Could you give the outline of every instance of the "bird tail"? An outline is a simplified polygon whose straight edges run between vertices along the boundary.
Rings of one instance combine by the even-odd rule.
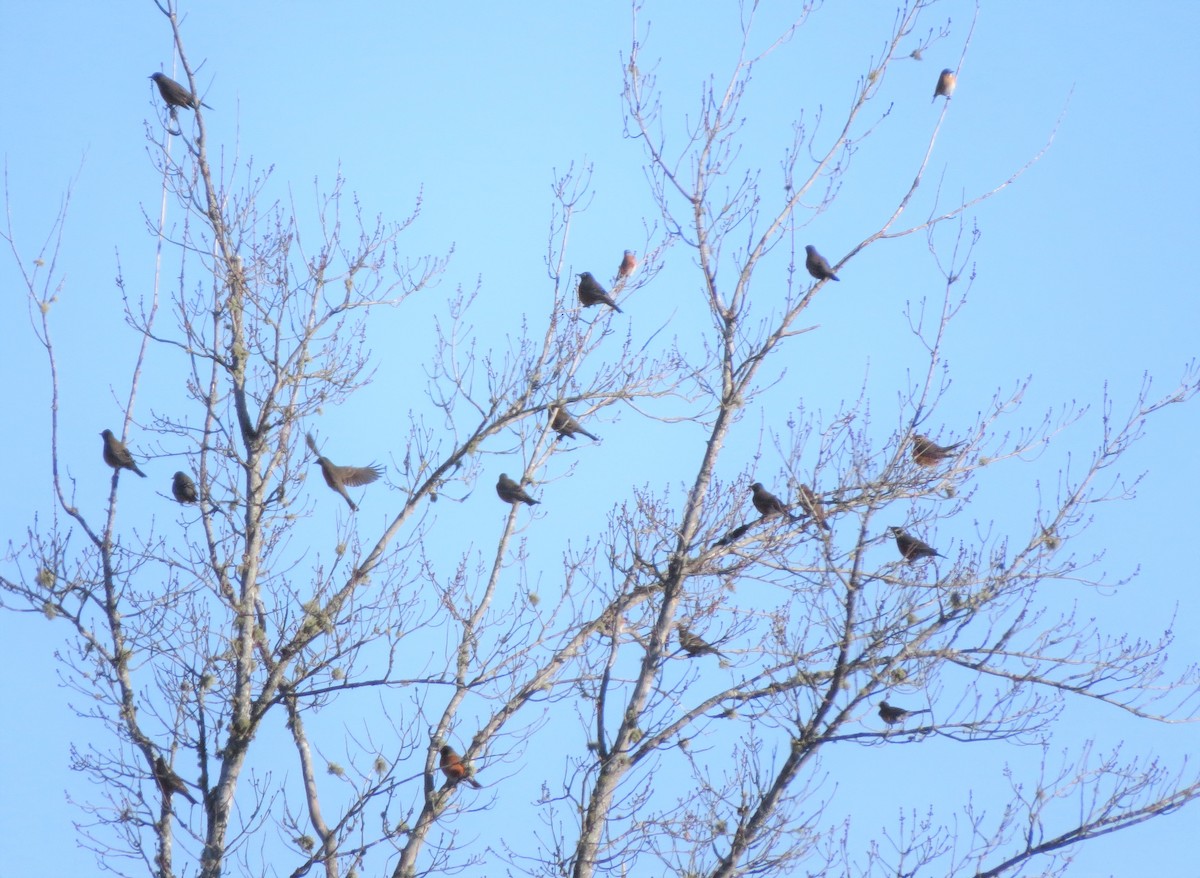
[[[145,473],[141,471],[136,464],[133,464],[131,468],[138,475],[143,478],[147,477]]]
[[[314,455],[320,456],[318,449],[316,445],[315,441],[310,433],[306,433],[306,441],[308,446]]]

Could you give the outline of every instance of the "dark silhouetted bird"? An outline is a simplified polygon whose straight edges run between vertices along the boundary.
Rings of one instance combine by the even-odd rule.
[[[622,314],[622,310],[608,294],[606,290],[598,283],[590,272],[584,272],[578,275],[580,279],[577,292],[579,300],[585,308],[599,304],[605,304]]]
[[[638,265],[638,260],[634,251],[625,249],[624,254],[616,275],[618,281],[624,280],[634,273]]]
[[[380,466],[373,464],[365,467],[343,466],[336,465],[320,454],[311,434],[306,434],[306,441],[310,449],[317,457],[316,464],[320,466],[326,484],[341,495],[353,512],[358,509],[347,493],[346,488],[362,486],[372,483],[384,474]]]
[[[733,529],[714,544],[720,547],[728,546],[746,534],[751,529],[751,524],[747,523]]]
[[[552,429],[557,433],[559,437],[574,438],[577,434],[581,434],[595,441],[599,441],[598,437],[583,428],[580,424],[565,408],[556,405],[549,408]]]
[[[198,494],[196,486],[192,478],[182,471],[178,471],[173,475],[172,489],[172,493],[175,499],[181,503],[195,503],[198,499]]]
[[[496,487],[497,494],[504,501],[510,503],[520,502],[529,505],[535,505],[541,502],[534,499],[516,482],[503,473],[499,477]]]
[[[950,98],[956,86],[956,76],[952,69],[948,68],[942,70],[939,76],[933,97],[931,103],[939,96],[943,96]]]
[[[174,772],[161,755],[156,755],[154,763],[154,779],[164,798],[169,798],[173,794],[177,793],[185,797],[194,805],[198,804],[196,799],[191,794],[185,782]]]
[[[819,254],[813,245],[807,245],[805,249],[806,253],[806,268],[812,277],[818,280],[829,279],[835,281],[840,281],[827,260]]]
[[[211,109],[209,105],[201,101],[192,93],[179,83],[163,74],[156,72],[150,76],[157,86],[164,101],[171,107],[185,107],[193,110],[200,106]]]
[[[782,514],[793,521],[797,520],[797,516],[793,515],[779,498],[765,489],[761,483],[755,482],[751,486],[753,504],[757,510],[764,518],[778,514]]]
[[[909,563],[925,557],[946,557],[923,541],[908,534],[898,527],[893,526],[888,528],[895,538],[897,546],[904,559]]]
[[[913,435],[911,455],[914,461],[918,464],[925,467],[933,467],[946,458],[953,456],[953,452],[963,444],[965,440],[946,446],[941,446],[933,442],[927,437],[920,434]]]
[[[822,500],[805,484],[800,484],[797,490],[800,507],[822,528],[828,531],[832,528],[826,520],[826,515]]]
[[[903,722],[908,716],[923,713],[932,712],[928,709],[909,710],[888,704],[886,701],[881,701],[879,705],[879,716],[887,725],[894,725]]]
[[[726,657],[719,650],[698,636],[694,634],[682,623],[677,623],[677,633],[679,644],[689,657],[696,657],[711,654],[722,658]]]
[[[117,470],[124,468],[131,470],[143,478],[147,477],[136,464],[131,454],[123,443],[114,436],[111,430],[106,429],[100,433],[104,440],[103,451],[103,458],[106,464]]]
[[[451,746],[445,745],[440,748],[440,768],[451,783],[456,784],[464,780],[476,789],[482,789],[482,785],[476,781],[459,755]]]

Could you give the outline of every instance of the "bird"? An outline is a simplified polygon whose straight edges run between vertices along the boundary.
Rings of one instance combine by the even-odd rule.
[[[638,260],[634,251],[625,249],[623,257],[618,268],[616,278],[618,282],[629,277],[636,269],[638,265]]]
[[[160,72],[156,72],[149,77],[156,83],[162,97],[169,107],[185,107],[193,110],[201,106],[212,109],[208,104],[200,100],[192,93],[179,83]]]
[[[908,534],[900,528],[892,526],[888,528],[895,538],[897,546],[904,559],[909,563],[925,557],[946,557],[923,541]]]
[[[580,301],[585,308],[602,303],[607,305],[619,313],[623,313],[622,310],[608,294],[590,272],[584,272],[577,275],[580,279],[577,292]]]
[[[732,530],[714,544],[718,547],[724,547],[730,545],[743,536],[750,530],[751,524],[743,524]]]
[[[819,526],[827,531],[831,531],[831,526],[827,523],[825,510],[822,502],[812,489],[805,484],[800,484],[797,490],[800,506]]]
[[[440,748],[440,767],[451,784],[456,784],[464,780],[476,789],[482,789],[482,785],[476,781],[459,755],[451,746],[445,745]]]
[[[964,444],[965,440],[946,446],[941,446],[935,443],[925,436],[920,434],[913,435],[911,455],[914,461],[919,465],[925,467],[934,467],[941,461],[953,455],[954,450]]]
[[[496,487],[497,494],[504,501],[510,504],[520,502],[530,505],[538,505],[540,501],[533,499],[520,485],[503,473],[499,477]]]
[[[812,277],[818,280],[830,279],[834,281],[841,281],[833,271],[828,261],[818,253],[814,245],[806,245],[806,268]]]
[[[931,103],[935,101],[938,96],[944,96],[949,99],[951,96],[956,86],[956,75],[952,69],[948,68],[942,70],[939,76],[933,97]]]
[[[175,499],[181,503],[195,503],[198,499],[198,493],[195,483],[191,477],[182,471],[178,471],[173,475],[172,489],[172,493]]]
[[[695,657],[712,654],[724,658],[724,654],[707,642],[693,633],[682,623],[677,623],[677,633],[679,644],[689,657]]]
[[[932,712],[928,709],[909,710],[888,704],[886,701],[881,701],[879,705],[879,716],[888,726],[893,725],[903,722],[908,716],[921,713]]]
[[[598,437],[584,429],[580,424],[566,409],[553,404],[549,409],[551,428],[557,433],[560,438],[574,438],[577,434],[581,434],[595,441],[599,441]]]
[[[111,430],[106,429],[100,433],[104,440],[103,457],[105,463],[116,470],[129,469],[145,479],[146,474],[140,470],[124,443],[117,439]]]
[[[764,518],[778,514],[782,514],[793,521],[797,520],[796,516],[791,513],[779,498],[765,489],[761,483],[756,482],[751,485],[753,505]]]
[[[168,798],[175,793],[182,795],[194,805],[199,804],[189,791],[185,782],[173,770],[166,762],[162,755],[156,755],[153,769],[154,779],[163,797]]]
[[[357,507],[346,491],[346,487],[356,487],[370,484],[383,475],[383,469],[375,463],[365,467],[339,466],[319,454],[315,441],[310,434],[306,434],[306,441],[310,449],[317,457],[316,464],[320,466],[326,484],[341,495],[353,512],[357,511]]]

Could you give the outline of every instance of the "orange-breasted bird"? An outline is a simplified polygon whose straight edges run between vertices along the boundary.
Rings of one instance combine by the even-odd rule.
[[[800,507],[822,528],[828,531],[832,528],[827,522],[825,510],[822,502],[812,489],[805,484],[800,484],[797,489]]]
[[[946,458],[953,456],[954,451],[964,444],[965,440],[946,446],[941,446],[935,443],[925,436],[917,433],[912,439],[912,448],[911,452],[912,458],[918,465],[925,467],[933,467]]]
[[[942,70],[939,76],[933,97],[931,103],[939,96],[944,96],[950,98],[956,86],[956,75],[952,69],[948,68]]]
[[[906,533],[900,528],[892,526],[888,528],[895,538],[897,546],[903,558],[910,563],[925,557],[946,557],[923,541]]]
[[[357,511],[357,507],[346,491],[346,487],[356,487],[370,484],[383,475],[383,470],[380,466],[373,464],[364,467],[338,466],[320,454],[311,434],[306,434],[306,441],[310,449],[317,457],[315,463],[321,467],[322,474],[328,487],[340,494],[353,511]]]
[[[445,745],[440,748],[440,768],[451,784],[456,784],[464,780],[476,789],[482,789],[482,785],[475,779],[456,751],[450,745]]]
[[[829,279],[835,281],[840,281],[839,277],[834,273],[828,261],[819,253],[813,245],[805,245],[806,257],[805,266],[811,276],[818,280]]]
[[[541,502],[534,499],[515,481],[502,472],[496,485],[497,494],[504,501],[510,504],[520,502],[529,505],[536,505]]]
[[[111,430],[106,429],[100,433],[104,441],[103,448],[103,458],[105,463],[116,470],[123,469],[129,469],[145,479],[145,473],[140,470],[124,443],[117,439]]]
[[[638,265],[638,260],[634,251],[625,249],[623,257],[618,268],[616,277],[618,281],[628,278],[636,269]]]
[[[621,309],[589,271],[578,274],[580,280],[577,291],[579,300],[585,308],[604,303],[619,313],[623,313]]]

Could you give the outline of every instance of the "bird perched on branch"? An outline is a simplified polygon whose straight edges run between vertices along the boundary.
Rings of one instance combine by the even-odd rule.
[[[627,279],[636,269],[638,265],[638,260],[634,251],[630,250],[625,250],[622,260],[618,268],[616,278],[617,282]]]
[[[819,253],[813,245],[806,245],[805,250],[807,255],[805,265],[811,276],[818,280],[829,279],[835,281],[841,281],[833,271],[828,261]]]
[[[764,518],[779,514],[783,515],[793,521],[799,520],[793,515],[779,498],[765,489],[761,483],[755,482],[751,486],[753,504],[757,510]]]
[[[750,530],[751,524],[747,523],[739,526],[735,528],[723,536],[720,540],[716,541],[715,546],[720,547],[728,546],[745,535]]]
[[[946,446],[941,446],[933,442],[927,437],[917,433],[912,439],[912,459],[919,465],[925,467],[933,467],[946,458],[953,456],[953,452],[964,444],[965,440]]]
[[[819,497],[805,484],[800,484],[797,490],[800,506],[819,526],[827,531],[832,530],[827,521],[824,507]]]
[[[946,557],[923,541],[906,533],[900,528],[892,526],[888,528],[895,538],[898,549],[905,560],[910,563],[925,557]]]
[[[952,69],[948,68],[942,70],[939,76],[933,97],[931,103],[935,101],[938,96],[945,96],[948,100],[951,96],[956,86],[956,75]]]
[[[554,405],[549,408],[549,414],[552,428],[560,438],[574,438],[577,434],[581,434],[595,441],[599,441],[598,437],[583,428],[580,424],[566,409],[560,406]]]
[[[497,494],[504,501],[508,503],[515,503],[520,502],[529,505],[536,505],[541,502],[534,499],[515,481],[502,472],[496,485]]]
[[[104,441],[103,450],[103,458],[105,463],[116,470],[129,469],[145,479],[145,473],[140,470],[124,443],[117,439],[111,430],[106,429],[100,433]]]
[[[474,779],[472,774],[462,760],[458,753],[450,745],[445,745],[440,748],[440,767],[450,783],[455,785],[464,780],[476,789],[482,789],[482,785]]]
[[[178,471],[173,475],[172,488],[172,493],[175,499],[181,503],[195,503],[198,499],[198,494],[196,486],[192,478],[182,471]]]
[[[902,722],[909,716],[921,713],[932,712],[928,709],[909,710],[888,704],[886,701],[881,701],[879,705],[879,716],[888,725],[894,725]]]
[[[724,654],[700,637],[691,632],[683,623],[677,623],[677,635],[680,646],[691,657],[695,657],[712,654],[724,659]]]
[[[149,77],[155,82],[163,99],[170,108],[183,107],[194,110],[201,106],[209,109],[213,109],[179,83],[160,72],[156,72]]]
[[[162,755],[157,755],[154,762],[153,771],[154,780],[164,798],[169,799],[174,792],[182,795],[194,805],[198,804],[197,800],[192,796],[185,782],[173,770],[166,762]]]
[[[363,467],[345,466],[338,466],[320,454],[311,434],[306,434],[306,441],[310,450],[317,456],[316,464],[320,466],[326,485],[342,496],[353,511],[357,511],[357,507],[348,494],[345,488],[362,486],[372,483],[384,474],[383,468],[375,464]]]
[[[577,275],[580,279],[577,291],[579,300],[585,308],[600,304],[605,304],[619,313],[623,313],[621,309],[590,272],[584,272]]]

